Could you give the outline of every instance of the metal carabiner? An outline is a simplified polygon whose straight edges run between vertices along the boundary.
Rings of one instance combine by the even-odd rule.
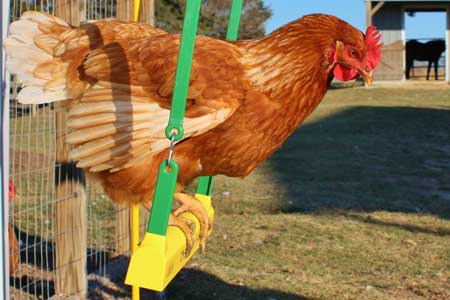
[[[174,150],[175,142],[176,133],[172,133],[170,140],[170,145],[168,158],[167,163],[167,164],[169,167],[173,158],[173,154]]]

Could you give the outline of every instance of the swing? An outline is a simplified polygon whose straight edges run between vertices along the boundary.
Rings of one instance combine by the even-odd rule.
[[[195,231],[193,235],[194,242],[191,250],[186,256],[186,239],[182,231],[178,227],[168,225],[178,173],[178,165],[172,158],[175,142],[180,140],[183,135],[183,124],[192,60],[201,4],[201,0],[187,0],[179,54],[173,98],[168,126],[165,131],[166,137],[171,141],[168,159],[160,164],[153,202],[146,234],[138,247],[136,242],[139,235],[138,228],[138,218],[139,214],[137,206],[132,208],[133,231],[132,236],[132,255],[126,276],[125,283],[133,286],[133,294],[138,293],[138,287],[159,291],[162,291],[199,248],[200,222],[193,214],[186,212],[179,216],[195,223]],[[204,207],[212,224],[214,216],[214,212],[211,202],[211,194],[213,177],[201,176],[195,197]],[[233,0],[231,10],[226,39],[236,40],[238,31],[243,0]],[[139,11],[139,0],[135,0],[134,18],[137,22]]]

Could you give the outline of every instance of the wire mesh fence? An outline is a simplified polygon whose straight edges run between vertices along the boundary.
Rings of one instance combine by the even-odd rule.
[[[57,126],[65,121],[57,119],[65,117],[58,112],[58,107],[52,104],[38,105],[22,105],[14,100],[20,88],[12,77],[10,111],[10,180],[15,188],[15,194],[10,204],[10,214],[9,223],[12,233],[9,243],[18,247],[10,247],[10,260],[18,262],[17,266],[12,265],[10,276],[11,299],[46,299],[58,297],[65,285],[57,280],[71,280],[67,274],[70,266],[65,265],[76,260],[86,264],[88,272],[105,273],[108,261],[113,257],[129,253],[129,238],[126,223],[120,229],[117,224],[127,222],[128,209],[114,206],[96,182],[86,179],[82,202],[72,188],[80,179],[60,172],[65,167],[58,161],[57,156],[60,138],[65,135],[65,127]],[[22,12],[30,9],[54,14],[55,8],[64,1],[26,0],[10,0],[10,18],[11,22],[19,18]],[[80,256],[69,257],[65,262],[58,261],[64,254],[58,246],[61,240],[79,231],[86,231],[85,248]],[[86,1],[86,19],[114,17],[117,5],[116,0]],[[77,205],[81,202],[79,209],[84,216],[79,216],[79,222],[65,223],[65,216],[61,214],[61,205]],[[59,188],[64,181],[67,192],[62,197]],[[64,290],[64,296],[78,293],[78,290]],[[67,7],[72,5],[71,1],[66,1]]]
[[[53,218],[54,213],[52,204],[56,200],[53,185],[54,180],[55,140],[54,112],[51,107],[40,107],[38,115],[33,112],[34,108],[27,105],[22,105],[12,102],[10,114],[10,179],[16,189],[16,194],[10,205],[10,225],[14,230],[19,247],[11,252],[10,256],[19,262],[16,268],[12,269],[11,291],[12,299],[25,299],[23,294],[46,297],[50,295],[53,288],[52,279],[52,270],[54,269],[53,248],[54,225]],[[17,85],[13,84],[12,100],[14,101]],[[11,244],[14,236],[9,238]]]
[[[86,4],[86,17],[88,20],[97,19],[116,17],[116,11],[117,5],[116,1],[112,0],[98,0],[96,1],[87,1]]]

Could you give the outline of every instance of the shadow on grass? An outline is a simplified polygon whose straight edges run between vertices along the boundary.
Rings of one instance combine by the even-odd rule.
[[[45,279],[46,280],[37,280],[26,275],[24,275],[20,277],[10,277],[10,286],[20,290],[24,293],[28,294],[32,297],[34,297],[30,295],[33,295],[39,299],[49,299],[50,295],[54,295],[54,281]],[[15,300],[15,297],[10,298]],[[18,298],[21,299],[23,298]]]
[[[55,285],[52,276],[52,272],[54,269],[54,247],[53,242],[43,239],[37,235],[32,235],[20,230],[16,227],[13,228],[19,244],[19,265],[15,272],[10,277],[10,287],[14,288],[10,294],[15,295],[20,299],[27,296],[31,299],[37,298],[42,299],[47,299],[55,294]],[[26,294],[17,295],[19,291]],[[11,296],[12,299],[17,297]]]
[[[167,294],[167,298],[173,300],[180,299],[185,299],[208,300],[212,299],[219,300],[233,300],[237,299],[256,300],[280,299],[287,300],[313,300],[313,298],[291,294],[280,291],[265,289],[254,289],[241,285],[230,284],[215,276],[206,272],[194,269],[185,269],[169,287]]]
[[[449,126],[450,110],[402,107],[354,107],[318,121],[302,126],[268,162],[276,178],[282,183],[288,199],[283,205],[285,212],[317,212],[336,209],[370,212],[379,211],[432,214],[446,219],[450,219],[450,130]]]
[[[10,286],[29,294],[45,300],[55,294],[55,283],[53,279],[53,272],[57,271],[55,268],[55,246],[53,241],[46,240],[37,235],[32,235],[20,230],[14,226],[14,231],[18,239],[20,245],[19,252],[19,261],[20,265],[18,269],[10,278]],[[87,248],[87,272],[90,273],[97,270],[110,259],[110,253],[106,250]]]
[[[431,234],[437,236],[450,236],[450,230],[446,228],[432,228],[432,229],[411,224],[407,224],[396,222],[382,220],[376,219],[370,216],[363,216],[356,214],[351,214],[351,213],[346,216],[350,219],[356,220],[360,222],[368,223],[388,227],[398,227],[413,233],[420,233]]]
[[[144,289],[140,290],[141,299],[150,299],[155,300],[159,299],[182,300],[188,299],[203,300],[234,300],[238,299],[255,300],[266,300],[270,299],[287,300],[313,300],[315,299],[303,296],[270,289],[255,289],[242,285],[231,284],[207,272],[195,269],[188,268],[180,271],[166,289],[164,293],[159,293]],[[124,284],[124,278],[128,267],[129,257],[121,256],[109,262],[106,268],[106,276],[89,275],[89,299],[104,299],[110,297],[116,299],[120,299],[130,297],[131,293],[130,287]]]
[[[54,271],[55,269],[54,262],[55,264],[55,245],[53,241],[46,240],[37,235],[32,235],[20,230],[16,227],[14,227],[14,231],[20,243],[20,263],[24,263],[29,265],[33,265],[41,270]],[[99,268],[103,264],[111,259],[108,250],[101,250],[93,248],[87,248],[87,273],[93,272]]]

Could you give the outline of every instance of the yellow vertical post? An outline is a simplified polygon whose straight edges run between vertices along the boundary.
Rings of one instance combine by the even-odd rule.
[[[131,224],[132,222],[131,231],[131,250],[132,254],[134,254],[138,248],[139,238],[139,204],[132,204],[131,211]],[[140,298],[140,290],[138,286],[133,285],[132,288],[132,300],[139,300]]]
[[[131,251],[133,255],[138,248],[139,238],[139,223],[140,217],[139,208],[139,204],[132,204],[131,213],[131,220],[132,224],[131,233]],[[138,23],[139,20],[140,0],[134,0],[133,15],[133,20]],[[140,300],[140,291],[139,286],[133,285],[132,288],[132,300]]]
[[[139,20],[139,14],[140,4],[140,0],[134,0],[133,15],[133,20],[136,22],[140,21]]]

